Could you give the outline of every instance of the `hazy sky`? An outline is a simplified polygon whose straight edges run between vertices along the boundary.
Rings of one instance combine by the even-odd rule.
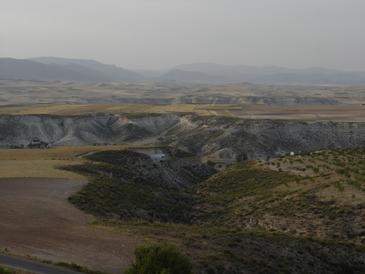
[[[365,70],[365,0],[0,0],[0,56],[22,58],[40,56],[55,56],[96,59],[104,62],[116,64],[129,68],[163,68],[183,63],[200,62],[211,62],[231,64],[264,65],[274,65],[298,67],[320,66],[345,69]]]

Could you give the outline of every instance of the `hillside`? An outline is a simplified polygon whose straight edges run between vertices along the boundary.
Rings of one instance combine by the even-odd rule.
[[[136,152],[99,152],[86,157],[91,163],[72,168],[81,172],[86,172],[96,179],[71,200],[83,209],[100,216],[117,216],[128,219],[141,217],[143,219],[205,224],[242,230],[256,229],[286,234],[292,236],[347,242],[365,246],[365,149],[339,150],[328,150],[293,156],[287,156],[266,161],[260,160],[234,164],[226,169],[215,174],[211,167],[188,154],[172,150],[151,151],[147,149]],[[154,161],[150,154],[163,154],[169,157],[162,161]],[[153,194],[158,196],[159,203],[154,204]],[[169,202],[170,206],[161,206],[165,200]],[[172,210],[167,216],[163,210]]]
[[[184,83],[188,80],[184,75],[189,75],[190,76],[189,80],[193,80],[194,82],[209,83],[232,83],[247,82],[265,84],[285,84],[340,85],[363,85],[365,82],[365,72],[349,71],[344,71],[322,68],[292,69],[290,68],[270,66],[272,67],[261,67],[238,65],[226,65],[210,63],[195,63],[191,64],[188,64],[176,66],[173,70],[180,71],[181,78],[178,78],[178,74],[174,74],[174,81],[179,80]]]
[[[86,172],[94,179],[83,190],[71,198],[72,202],[82,209],[103,218],[95,223],[98,227],[111,227],[119,230],[140,235],[152,242],[170,241],[176,244],[192,258],[197,273],[233,274],[242,273],[363,273],[365,269],[364,235],[365,203],[365,180],[364,167],[365,153],[363,149],[334,150],[277,158],[267,161],[253,161],[235,164],[205,180],[199,181],[197,177],[186,184],[184,188],[176,192],[177,188],[161,174],[172,171],[171,167],[176,167],[174,176],[169,178],[181,178],[193,170],[188,168],[191,157],[185,154],[175,154],[171,160],[155,163],[154,172],[148,174],[149,162],[146,150],[143,155],[132,152],[101,152],[87,156],[90,165],[72,167],[80,172]],[[185,167],[173,165],[173,163],[185,163]],[[109,174],[102,180],[100,174]]]
[[[138,74],[124,69],[99,63],[95,61],[66,59],[48,58],[42,59],[24,59],[0,58],[0,80],[26,80],[49,81],[69,81],[92,82],[117,81],[120,80],[138,80]]]
[[[267,161],[257,161],[234,165],[223,171],[213,176],[205,182],[198,186],[198,192],[201,197],[200,203],[196,208],[203,212],[201,216],[205,222],[243,229],[261,229],[283,233],[294,236],[317,238],[317,239],[343,241],[365,245],[365,152],[363,148],[357,150],[343,150],[323,151],[301,155],[278,158]]]
[[[357,71],[345,71],[322,68],[316,68],[296,69],[281,67],[261,67],[238,65],[226,65],[207,63],[196,63],[176,66],[161,72],[156,72],[152,71],[148,73],[144,72],[140,73],[113,65],[105,64],[94,60],[51,57],[38,57],[29,59],[0,58],[0,80],[16,80],[57,81],[95,82],[134,81],[146,81],[183,83],[190,84],[217,84],[240,83],[250,82],[256,84],[285,85],[302,85],[361,86],[365,85],[365,72]]]
[[[202,72],[191,71],[176,69],[172,69],[157,78],[159,81],[163,81],[163,82],[167,81],[191,83],[224,83],[225,81],[226,80],[222,77],[210,75],[208,75]]]
[[[215,116],[204,116],[178,113],[162,114],[133,113],[129,114],[107,114],[99,113],[84,115],[0,115],[0,147],[6,147],[27,145],[32,138],[36,137],[53,145],[81,145],[104,144],[115,144],[139,142],[168,145],[176,147],[212,162],[230,163],[237,160],[252,159],[264,159],[293,152],[304,152],[322,149],[364,147],[365,137],[365,122],[302,121],[268,120],[256,119],[244,119]]]
[[[142,78],[135,72],[113,65],[104,64],[95,60],[79,59],[60,58],[54,57],[39,57],[35,58],[29,59],[37,62],[49,65],[54,65],[70,67],[71,69],[76,68],[81,69],[87,69],[95,71],[102,75],[107,79],[108,78],[114,81],[119,80],[137,80]]]
[[[91,176],[91,182],[77,194],[71,197],[70,201],[80,208],[99,217],[106,218],[136,220],[161,221],[166,222],[189,223],[192,215],[193,198],[190,189],[192,185],[207,178],[214,173],[213,168],[201,163],[189,155],[185,155],[187,159],[178,157],[185,154],[180,151],[163,149],[146,149],[142,150],[98,152],[85,157],[90,161],[82,165],[67,167],[68,170],[76,171]],[[163,160],[151,158],[148,154],[159,158],[163,156]]]

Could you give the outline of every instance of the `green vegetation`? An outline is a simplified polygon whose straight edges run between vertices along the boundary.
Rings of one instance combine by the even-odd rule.
[[[94,225],[112,226],[127,232],[140,235],[149,243],[171,242],[192,259],[193,268],[196,273],[228,274],[240,273],[244,269],[251,273],[359,273],[365,272],[364,252],[365,181],[365,151],[360,149],[327,151],[284,157],[267,161],[253,161],[235,164],[203,181],[181,191],[173,187],[166,187],[166,182],[161,185],[161,173],[150,170],[146,162],[130,158],[130,162],[107,154],[96,154],[88,165],[79,166],[78,170],[92,176],[93,181],[71,200],[78,206],[105,219],[97,221]],[[145,210],[158,218],[134,213],[136,208]],[[119,214],[116,219],[111,213],[120,212],[127,209],[135,216]],[[166,203],[166,199],[181,194],[175,198]],[[181,203],[180,197],[185,197],[187,202]],[[142,260],[141,265],[149,264]],[[158,204],[165,205],[159,209]],[[185,213],[179,216],[179,212]]]
[[[169,190],[159,186],[145,184],[143,185],[132,182],[125,182],[104,176],[97,176],[93,181],[83,188],[83,190],[70,198],[70,201],[86,212],[91,213],[100,217],[119,217],[131,219],[140,219],[166,221],[170,220],[177,221],[188,220],[187,215],[191,206],[191,197],[184,192],[179,192],[173,189]]]
[[[169,245],[164,245],[155,245],[140,247],[136,249],[135,254],[136,260],[130,268],[130,269],[125,272],[127,274],[192,274],[192,264],[188,258],[177,251],[176,247]]]
[[[254,228],[283,233],[295,236],[306,237],[349,242],[364,245],[365,241],[362,236],[364,232],[363,219],[365,215],[365,149],[354,149],[352,150],[344,150],[324,151],[275,159],[265,162],[249,162],[236,164],[217,174],[200,184],[197,189],[200,199],[199,206],[201,219],[208,223],[233,227],[240,229]]]
[[[213,225],[190,225],[167,223],[134,222],[99,220],[96,225],[116,227],[122,231],[140,235],[150,243],[171,242],[191,258],[195,273],[231,274],[242,273],[243,269],[250,273],[312,273],[318,271],[317,273],[348,273],[341,272],[344,268],[357,273],[365,270],[365,265],[363,259],[364,250],[355,248],[354,246],[325,241],[292,237],[283,234],[254,230],[241,230]]]
[[[24,270],[16,269],[12,269],[5,267],[0,266],[0,274],[31,274],[33,273]]]
[[[90,155],[88,158],[91,162],[82,165],[70,167],[67,169],[77,171],[91,176],[91,182],[87,185],[78,193],[70,198],[70,201],[76,205],[81,209],[100,217],[131,219],[140,219],[152,221],[177,222],[190,222],[191,214],[193,210],[194,198],[189,187],[193,182],[205,179],[211,171],[206,167],[202,165],[186,166],[181,167],[179,163],[175,163],[173,159],[167,163],[157,163],[144,154],[131,151],[111,151],[109,152],[100,152]],[[178,183],[172,183],[171,179],[175,179]],[[181,185],[182,182],[187,185]]]
[[[234,165],[219,173],[213,176],[198,186],[197,191],[199,193],[202,215],[206,222],[224,225],[239,227],[253,218],[261,216],[265,212],[272,209],[272,205],[277,203],[282,200],[283,193],[277,189],[281,186],[285,187],[299,177],[294,175],[260,168],[252,163],[241,163]]]
[[[75,263],[73,263],[59,262],[55,264],[55,265],[66,268],[82,273],[91,274],[105,274],[104,272],[96,271],[90,269],[86,267],[79,265]],[[47,262],[50,263],[52,262]]]
[[[13,274],[16,273],[8,269],[1,267],[0,268],[0,274]]]

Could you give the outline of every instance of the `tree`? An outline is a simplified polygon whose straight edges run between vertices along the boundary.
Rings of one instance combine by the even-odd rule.
[[[174,246],[165,244],[163,245],[156,245],[146,246],[140,247],[135,250],[135,255],[136,259],[132,266],[124,274],[192,274],[192,265],[189,258],[177,251],[177,250]]]

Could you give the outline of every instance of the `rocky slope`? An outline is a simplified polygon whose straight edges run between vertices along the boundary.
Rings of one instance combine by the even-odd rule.
[[[186,151],[205,157],[207,161],[228,163],[237,160],[248,159],[265,158],[293,152],[303,152],[329,148],[348,148],[365,146],[365,123],[318,121],[312,122],[300,121],[266,120],[249,120],[214,116],[205,117],[187,114],[122,115],[105,114],[94,114],[96,115],[73,116],[29,115],[0,115],[0,146],[7,147],[14,145],[27,145],[32,138],[36,137],[53,145],[109,144],[131,142],[152,142],[175,146]]]
[[[149,116],[129,119],[123,116],[100,114],[102,115],[82,116],[64,116],[34,115],[14,116],[8,115],[0,116],[0,145],[3,146],[28,144],[33,137],[37,137],[44,141],[54,145],[73,145],[96,144],[107,143],[105,144],[120,143],[130,141],[136,141],[145,138],[157,135],[171,126],[177,123],[178,118],[175,116],[163,115],[165,116]]]
[[[180,136],[176,140],[175,144],[197,153],[204,155],[210,155],[209,159],[216,160],[230,160],[231,157],[238,160],[263,158],[285,154],[292,152],[304,152],[327,148],[340,148],[361,147],[365,145],[365,123],[356,123],[319,121],[313,122],[295,121],[261,120],[247,120],[231,118],[217,117],[198,117],[186,116],[181,118],[179,123],[169,130],[167,136]]]

